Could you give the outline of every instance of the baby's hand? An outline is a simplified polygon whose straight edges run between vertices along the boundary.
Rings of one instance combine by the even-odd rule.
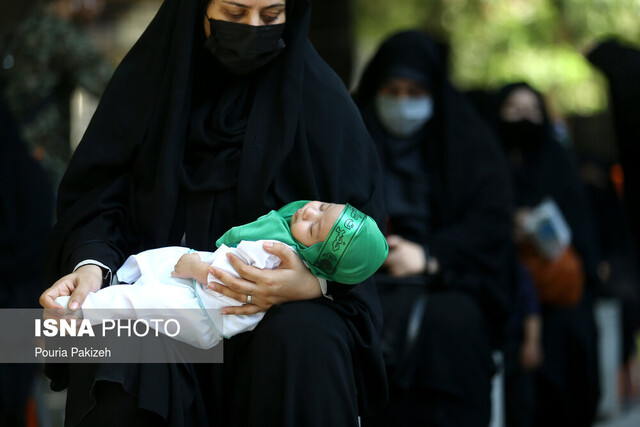
[[[195,278],[196,274],[197,268],[201,263],[201,259],[198,253],[192,252],[183,255],[175,266],[174,271],[170,274],[174,277],[180,278],[187,279]]]

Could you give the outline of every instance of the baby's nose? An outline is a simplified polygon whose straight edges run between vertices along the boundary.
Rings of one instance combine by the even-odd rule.
[[[308,206],[304,209],[302,217],[305,220],[309,220],[314,219],[317,215],[318,214],[317,210],[310,206]]]

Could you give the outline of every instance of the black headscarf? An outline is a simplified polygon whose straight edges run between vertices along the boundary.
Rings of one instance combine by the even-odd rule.
[[[510,213],[511,195],[506,160],[488,127],[482,122],[460,94],[449,83],[442,54],[438,45],[426,34],[416,31],[397,33],[384,42],[363,73],[360,85],[354,97],[377,144],[384,164],[389,151],[385,146],[396,142],[383,131],[372,107],[377,91],[387,78],[399,68],[413,70],[427,81],[434,103],[434,115],[418,136],[424,147],[423,165],[430,175],[430,233],[426,246],[441,264],[442,280],[445,286],[472,289],[493,315],[506,312],[510,294],[504,270],[510,240]],[[410,240],[420,241],[419,235]]]
[[[82,259],[97,259],[115,270],[129,255],[148,248],[177,244],[185,230],[187,245],[199,249],[213,249],[215,240],[230,227],[250,221],[289,202],[302,199],[348,202],[383,224],[384,217],[379,168],[375,147],[342,81],[319,56],[307,39],[310,14],[309,0],[286,1],[286,25],[283,37],[286,47],[278,57],[250,77],[241,78],[228,74],[203,46],[205,39],[202,0],[166,0],[147,29],[118,67],[74,156],[60,186],[58,218],[48,249],[48,273],[51,281],[68,272]],[[330,284],[334,300],[331,306],[343,316],[357,343],[359,399],[363,408],[380,402],[386,391],[376,329],[381,325],[379,302],[371,284],[348,287]]]
[[[364,71],[354,97],[357,104],[361,107],[372,103],[380,87],[388,78],[402,75],[415,81],[431,89],[432,95],[441,95],[441,88],[447,80],[446,75],[446,64],[442,61],[443,55],[442,50],[439,45],[426,34],[416,31],[404,31],[396,34],[385,40],[367,66]]]
[[[437,77],[438,70],[431,66],[426,55],[415,55],[413,43],[392,43],[393,38],[384,43],[365,70],[358,89],[354,97],[361,108],[364,120],[378,148],[384,167],[384,178],[389,230],[392,233],[425,244],[430,232],[431,214],[429,203],[431,195],[431,180],[428,169],[424,163],[427,147],[424,142],[428,137],[431,130],[430,123],[439,119],[433,117],[420,129],[411,135],[403,137],[394,136],[384,128],[378,117],[374,104],[377,92],[384,83],[391,78],[400,77],[408,78],[430,90],[433,85],[438,86]],[[433,49],[436,45],[428,44],[428,48]],[[437,51],[430,52],[433,56],[437,56]]]
[[[523,151],[521,160],[511,165],[515,189],[515,206],[533,207],[540,203],[546,196],[551,196],[558,205],[572,230],[573,244],[581,258],[587,275],[588,283],[593,284],[598,282],[596,271],[598,260],[598,251],[595,232],[595,224],[583,184],[580,180],[577,164],[571,153],[557,142],[553,137],[552,124],[542,94],[523,82],[508,84],[499,90],[496,97],[496,123],[499,123],[500,110],[511,93],[518,88],[527,88],[535,94],[541,108],[543,117],[543,130],[539,143]]]

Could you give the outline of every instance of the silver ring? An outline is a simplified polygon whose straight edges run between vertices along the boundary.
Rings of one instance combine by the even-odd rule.
[[[247,295],[246,305],[247,304],[251,304],[252,298],[252,296],[251,295]]]

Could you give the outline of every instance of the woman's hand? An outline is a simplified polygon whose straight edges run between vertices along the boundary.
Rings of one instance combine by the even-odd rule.
[[[425,272],[427,267],[427,262],[424,250],[422,246],[418,244],[405,239],[397,235],[391,235],[386,239],[389,246],[389,254],[383,265],[387,268],[391,276],[401,277],[421,274]]]
[[[65,308],[55,302],[55,299],[60,296],[67,296],[71,295],[69,302],[69,307],[73,312],[80,308],[89,292],[96,292],[102,287],[102,269],[96,265],[84,265],[74,272],[63,277],[57,281],[48,289],[42,294],[39,300],[40,305],[46,309],[49,314],[56,313],[61,317],[65,312]]]
[[[541,340],[542,328],[542,320],[541,316],[537,314],[527,315],[523,320],[523,331],[524,333],[523,342],[520,349],[520,363],[523,369],[526,371],[534,369],[540,366],[543,361],[543,353]]]
[[[541,343],[537,341],[533,340],[528,340],[523,343],[520,349],[520,363],[523,370],[528,371],[538,368],[542,364],[543,360],[543,355]]]
[[[223,309],[222,314],[253,314],[268,310],[271,306],[290,301],[312,299],[323,295],[318,280],[303,263],[299,257],[287,246],[281,243],[264,242],[263,246],[266,251],[279,257],[283,261],[278,268],[271,270],[263,270],[246,264],[239,258],[233,255],[227,255],[234,268],[241,277],[237,278],[228,273],[211,267],[210,273],[227,286],[225,286],[210,281],[209,288],[244,304],[243,306],[227,307]]]

